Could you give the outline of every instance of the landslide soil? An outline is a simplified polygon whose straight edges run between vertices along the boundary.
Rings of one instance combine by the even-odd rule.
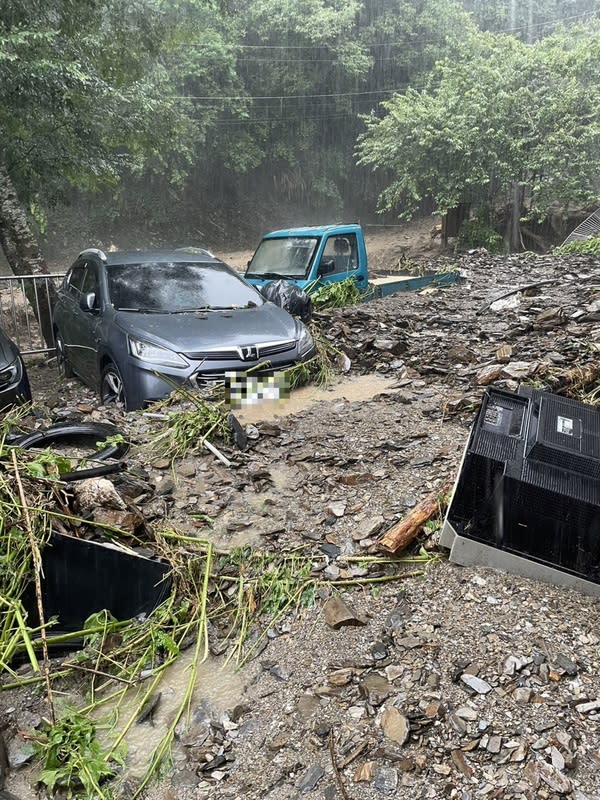
[[[399,563],[384,573],[399,579],[378,584],[360,582],[360,556],[376,554],[376,539],[426,496],[456,479],[461,457],[485,384],[514,390],[524,380],[549,389],[573,367],[594,366],[600,341],[599,262],[592,259],[524,256],[504,258],[478,254],[448,259],[463,270],[463,282],[320,315],[317,321],[332,343],[352,359],[350,372],[294,414],[250,410],[260,436],[245,453],[223,447],[235,465],[228,469],[206,452],[190,456],[174,472],[153,462],[143,447],[158,424],[141,416],[98,408],[93,394],[74,380],[57,384],[51,366],[33,367],[30,374],[37,398],[45,398],[45,419],[113,419],[136,442],[129,468],[143,470],[154,499],[142,509],[152,522],[167,522],[192,535],[199,534],[191,515],[208,515],[214,523],[202,532],[222,548],[246,543],[274,553],[305,545],[325,578],[314,605],[273,624],[266,648],[233,676],[213,654],[208,678],[194,701],[189,730],[174,746],[174,771],[145,792],[149,798],[286,800],[299,797],[362,800],[400,796],[408,798],[596,798],[600,796],[600,640],[598,600],[578,592],[478,566],[466,568],[449,563],[433,528],[423,531],[410,553],[424,546],[433,559],[423,567]],[[9,737],[31,724],[44,709],[38,693],[0,693],[0,717]],[[331,629],[323,611],[329,598],[338,596],[356,613],[355,625]],[[33,796],[27,773],[13,773],[6,786],[22,798]],[[488,304],[501,294],[532,283],[538,286],[489,309]],[[168,719],[168,711],[139,725],[141,740]],[[333,587],[329,582],[340,577],[357,577],[358,584]]]

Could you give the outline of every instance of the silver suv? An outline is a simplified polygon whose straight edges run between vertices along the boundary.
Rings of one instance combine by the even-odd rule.
[[[265,299],[226,264],[203,250],[108,252],[90,249],[81,252],[60,286],[54,312],[54,328],[58,361],[66,377],[74,373],[99,392],[103,403],[122,403],[127,410],[138,409],[169,394],[173,383],[197,386],[223,379],[226,372],[244,372],[251,368],[253,374],[284,369],[313,355],[314,345],[310,332],[303,323]]]

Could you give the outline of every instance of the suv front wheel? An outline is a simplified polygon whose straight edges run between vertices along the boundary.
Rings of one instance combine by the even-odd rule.
[[[100,394],[102,404],[107,405],[122,404],[125,408],[127,407],[125,390],[121,374],[117,366],[110,361],[102,370]]]

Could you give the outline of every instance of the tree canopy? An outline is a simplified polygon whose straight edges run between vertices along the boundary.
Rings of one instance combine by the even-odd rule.
[[[554,199],[571,201],[592,196],[597,168],[598,51],[597,0],[530,0],[526,3],[461,0],[236,0],[5,0],[0,11],[0,243],[7,254],[32,249],[22,243],[27,217],[16,223],[17,206],[39,222],[55,203],[86,200],[93,208],[92,193],[106,187],[95,202],[108,226],[117,219],[157,232],[160,239],[185,224],[203,239],[209,222],[220,231],[233,214],[277,213],[287,204],[303,222],[370,215],[377,204],[395,215],[412,213],[431,197],[441,211],[467,197],[495,202],[513,186],[527,187],[530,208],[541,210]],[[358,165],[354,154],[358,136]]]
[[[365,119],[366,128],[357,145],[360,162],[385,171],[393,177],[380,195],[380,208],[397,210],[405,219],[415,214],[424,196],[433,198],[437,211],[444,212],[462,202],[477,200],[492,204],[505,197],[508,203],[515,183],[526,192],[528,210],[543,213],[554,201],[587,203],[597,197],[600,168],[600,27],[596,25],[560,31],[529,46],[511,36],[478,32],[465,41],[458,59],[444,59],[435,66],[422,90],[410,89],[382,104],[385,114],[381,117],[375,112]]]

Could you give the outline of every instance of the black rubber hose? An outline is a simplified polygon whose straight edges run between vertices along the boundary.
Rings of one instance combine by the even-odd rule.
[[[125,462],[120,461],[108,464],[104,464],[97,467],[78,470],[73,472],[60,474],[60,481],[71,482],[85,479],[98,477],[123,471],[126,467]]]
[[[53,426],[45,430],[41,430],[12,441],[11,444],[26,449],[38,447],[46,447],[61,442],[66,442],[76,439],[92,439],[95,448],[96,443],[109,437],[121,434],[118,428],[111,424],[90,422],[92,423],[69,423]],[[130,447],[129,442],[124,441],[109,445],[100,451],[94,450],[92,454],[94,459],[100,460],[109,459],[121,459],[128,451]]]

